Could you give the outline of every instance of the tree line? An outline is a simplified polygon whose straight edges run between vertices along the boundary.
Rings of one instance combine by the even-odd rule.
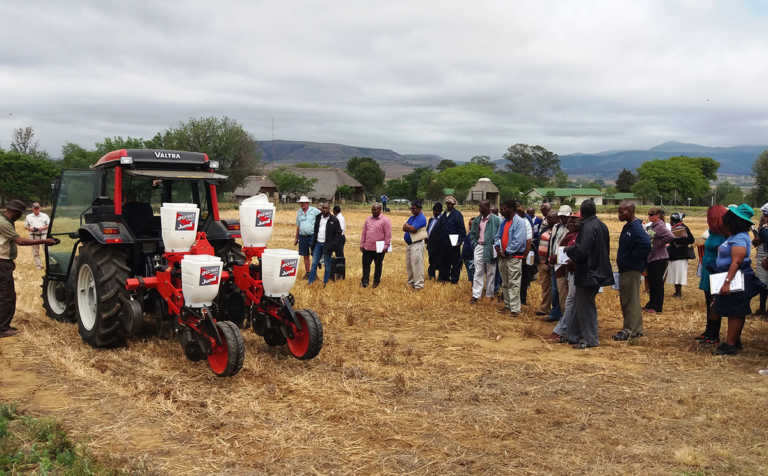
[[[0,204],[12,198],[18,198],[49,203],[51,195],[51,184],[59,175],[63,169],[78,168],[88,168],[107,152],[120,149],[143,148],[196,151],[205,153],[220,164],[220,172],[230,177],[221,187],[223,191],[232,191],[244,181],[246,177],[260,171],[260,155],[256,142],[237,121],[227,117],[203,117],[191,119],[157,133],[149,139],[130,137],[108,137],[88,149],[78,144],[68,142],[62,148],[62,160],[51,160],[47,153],[40,151],[33,127],[18,128],[13,132],[9,149],[0,148],[0,196]]]

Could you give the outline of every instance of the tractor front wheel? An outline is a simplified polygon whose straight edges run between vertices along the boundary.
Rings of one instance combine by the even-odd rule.
[[[297,358],[301,360],[308,360],[314,358],[321,350],[323,343],[323,330],[322,325],[316,313],[309,309],[296,311],[296,318],[301,326],[301,330],[297,330],[292,324],[294,337],[287,340],[287,345],[291,353]]]
[[[245,352],[243,337],[238,327],[230,321],[218,321],[216,324],[222,339],[221,344],[215,345],[208,356],[208,363],[210,368],[214,374],[220,377],[232,376],[238,373],[241,369],[243,365]]]
[[[62,322],[75,322],[75,315],[76,313],[74,299],[66,288],[66,281],[61,281],[53,280],[46,276],[43,278],[42,291],[42,295],[43,305],[47,316],[54,320]]]

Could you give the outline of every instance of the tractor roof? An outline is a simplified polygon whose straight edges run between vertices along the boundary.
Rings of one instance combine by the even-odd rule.
[[[159,149],[121,149],[107,153],[94,164],[91,168],[104,167],[111,167],[123,165],[136,166],[143,168],[153,168],[193,170],[205,170],[209,169],[209,158],[205,153]]]

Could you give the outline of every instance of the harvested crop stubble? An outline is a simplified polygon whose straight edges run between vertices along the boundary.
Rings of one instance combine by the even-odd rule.
[[[602,347],[581,352],[544,341],[553,326],[536,319],[529,308],[515,321],[495,313],[497,303],[468,304],[469,285],[464,274],[458,286],[429,283],[419,294],[407,289],[404,248],[399,230],[408,212],[392,213],[394,253],[385,257],[383,282],[378,289],[360,289],[361,265],[358,244],[365,211],[347,212],[347,281],[309,287],[300,278],[294,290],[298,305],[318,311],[326,332],[325,347],[316,359],[304,362],[291,358],[286,349],[269,347],[251,331],[245,331],[246,359],[242,373],[227,379],[215,378],[202,363],[187,362],[175,341],[150,337],[132,340],[125,349],[95,350],[82,343],[74,326],[53,322],[44,317],[39,296],[40,273],[32,266],[30,250],[22,248],[16,275],[19,303],[16,321],[23,334],[0,341],[0,355],[8,363],[0,372],[1,400],[18,400],[21,407],[56,416],[76,439],[87,441],[94,454],[112,454],[127,465],[141,457],[144,466],[160,474],[243,473],[345,474],[349,473],[484,474],[642,473],[646,474],[721,473],[760,474],[768,473],[768,385],[755,371],[768,362],[767,324],[757,318],[748,319],[741,356],[719,359],[691,339],[704,329],[703,297],[693,284],[685,288],[683,300],[667,299],[664,315],[646,316],[646,337],[627,343],[615,343],[608,338],[621,324],[617,292],[609,290],[598,296]],[[270,247],[293,248],[294,211],[280,211]],[[613,255],[621,224],[612,216],[603,216],[613,234]],[[704,218],[686,219],[696,237],[704,231]],[[539,286],[532,285],[529,302],[539,301]],[[689,282],[697,282],[693,265]]]

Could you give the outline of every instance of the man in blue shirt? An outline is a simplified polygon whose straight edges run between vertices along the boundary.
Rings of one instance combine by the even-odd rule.
[[[620,205],[618,211],[619,220],[626,222],[621,232],[617,254],[617,264],[620,275],[619,280],[620,301],[623,315],[623,328],[611,338],[618,341],[625,341],[633,337],[643,336],[642,309],[640,291],[641,275],[646,266],[647,258],[651,248],[649,235],[645,230],[640,219],[636,218],[635,213],[636,206],[633,202],[624,200]]]
[[[427,222],[426,218],[422,212],[422,204],[420,200],[415,200],[411,205],[410,209],[412,215],[403,226],[404,236],[404,240],[407,244],[406,257],[406,265],[408,276],[408,283],[413,289],[418,290],[422,289],[424,285],[424,248],[426,236],[426,230]]]
[[[309,277],[311,260],[310,261],[311,247],[313,238],[316,216],[320,214],[320,210],[314,207],[310,206],[310,199],[306,196],[301,196],[298,202],[301,208],[297,211],[296,226],[296,231],[294,245],[299,245],[299,255],[304,257],[305,271],[305,278]]]
[[[503,218],[494,242],[496,251],[499,258],[498,265],[502,278],[502,285],[501,289],[505,307],[500,308],[499,312],[503,314],[511,313],[512,317],[520,316],[521,308],[520,287],[522,275],[522,264],[524,259],[527,239],[527,229],[522,218],[516,214],[520,203],[515,200],[510,200],[502,203],[501,212]]]

